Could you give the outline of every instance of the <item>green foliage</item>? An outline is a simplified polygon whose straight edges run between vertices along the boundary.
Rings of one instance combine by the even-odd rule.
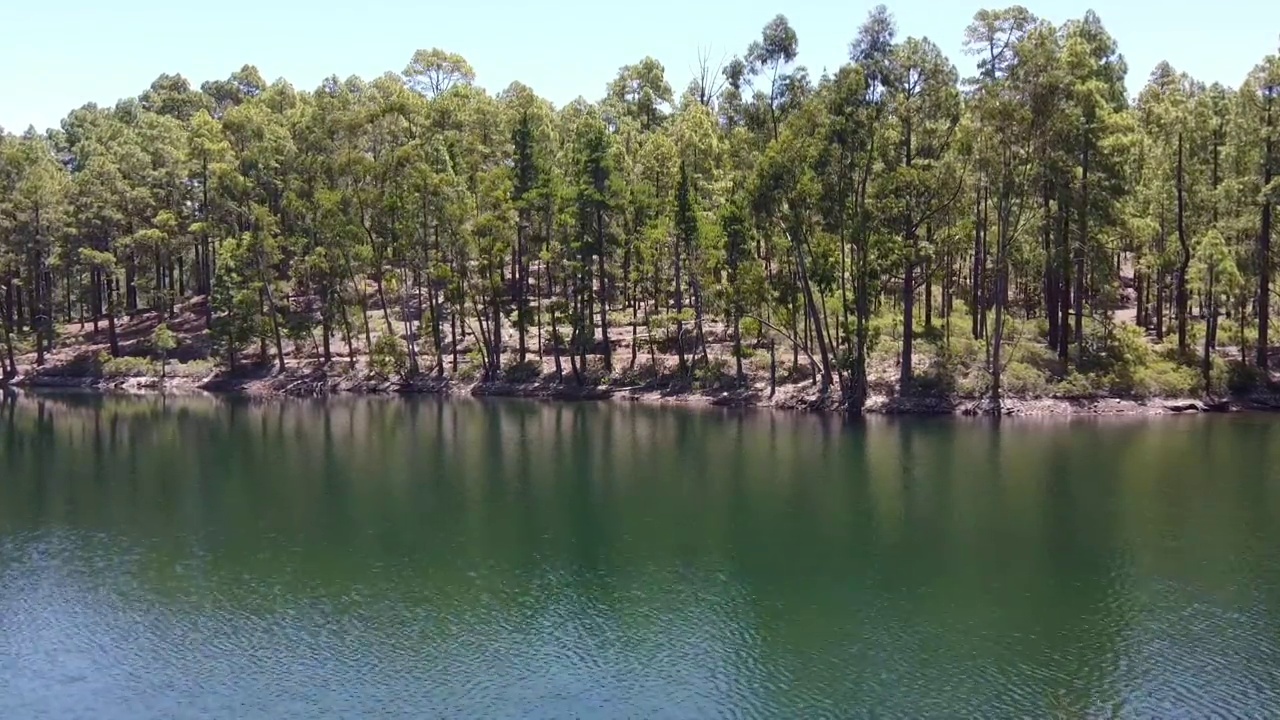
[[[158,364],[145,358],[128,356],[116,358],[107,357],[101,360],[101,376],[112,378],[135,377],[154,377],[159,375],[160,369]]]
[[[1268,388],[1269,379],[1266,373],[1255,366],[1249,365],[1237,360],[1233,360],[1226,364],[1225,388],[1233,395],[1245,395]]]
[[[503,379],[508,382],[518,384],[523,384],[535,382],[541,377],[542,371],[541,364],[534,360],[527,360],[523,362],[513,362],[506,366],[503,371]]]
[[[1166,361],[1159,361],[1150,365],[1137,368],[1129,374],[1118,377],[1111,390],[1117,394],[1130,395],[1140,398],[1183,398],[1199,394],[1203,386],[1202,377],[1195,369]]]
[[[1107,378],[1094,375],[1086,375],[1072,370],[1065,378],[1058,381],[1052,388],[1052,396],[1065,399],[1092,399],[1107,395],[1110,391],[1108,385]]]
[[[162,323],[156,327],[151,336],[151,346],[163,356],[177,347],[178,343],[177,337],[166,324]]]
[[[710,364],[699,363],[694,369],[694,387],[704,390],[729,389],[735,387],[737,383],[733,368],[729,359],[718,357],[710,358]]]
[[[1036,367],[1027,363],[1014,361],[1009,363],[1004,369],[1001,376],[1001,381],[1004,392],[1013,397],[1028,399],[1046,397],[1051,391],[1048,379],[1043,371]]]
[[[408,353],[407,348],[402,340],[392,335],[380,335],[375,341],[370,354],[370,364],[373,371],[381,377],[388,380],[403,378],[408,370]]]
[[[984,395],[999,371],[1002,392],[1014,396],[1122,393],[1141,397],[1198,392],[1205,343],[1263,365],[1272,289],[1259,198],[1276,195],[1277,127],[1269,89],[1280,82],[1280,58],[1268,55],[1237,89],[1201,83],[1163,62],[1130,100],[1121,49],[1093,12],[1059,24],[1018,6],[977,12],[962,38],[975,63],[957,69],[933,40],[899,35],[888,9],[877,7],[851,38],[849,63],[816,77],[799,64],[799,37],[785,16],[777,16],[718,74],[705,68],[683,96],[672,90],[662,64],[649,56],[620,68],[598,103],[580,99],[558,108],[517,82],[495,96],[483,89],[467,59],[440,48],[417,50],[401,71],[372,79],[329,77],[309,91],[266,81],[252,65],[196,88],[169,73],[114,107],[78,107],[51,133],[0,134],[0,286],[19,293],[0,344],[38,365],[62,342],[54,325],[79,315],[120,320],[153,310],[172,318],[189,299],[207,302],[208,343],[223,366],[239,367],[244,357],[360,353],[386,378],[410,372],[409,337],[416,366],[469,349],[458,376],[536,378],[536,340],[549,339],[584,368],[584,383],[620,377],[610,359],[623,329],[646,329],[639,350],[681,354],[684,379],[709,387],[722,383],[735,323],[752,372],[767,372],[771,355],[783,380],[835,382],[885,392]],[[1210,359],[1210,388],[1263,388],[1267,373]],[[1167,334],[1158,351],[1129,313],[1140,285],[1148,306],[1157,294]],[[113,355],[129,351],[110,322],[105,332]],[[157,333],[150,345],[163,358],[177,340]],[[936,314],[944,293],[952,301],[949,319]],[[914,279],[914,303],[903,302],[907,277]],[[1202,314],[1222,319],[1213,337]],[[1069,294],[1068,327],[1057,327]]]
[[[192,360],[184,363],[177,363],[170,361],[166,366],[166,372],[171,377],[198,379],[207,378],[216,371],[216,365],[211,360]]]
[[[930,398],[949,398],[957,395],[958,388],[955,374],[950,367],[940,364],[935,364],[922,373],[914,375],[909,386],[900,390],[904,396]]]

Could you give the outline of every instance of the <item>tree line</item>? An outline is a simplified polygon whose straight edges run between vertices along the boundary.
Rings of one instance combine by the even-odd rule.
[[[900,37],[892,14],[880,5],[852,35],[846,65],[815,78],[798,60],[798,37],[783,15],[770,20],[744,52],[718,64],[702,54],[694,81],[677,96],[652,57],[621,68],[598,102],[580,99],[558,108],[521,83],[487,94],[464,58],[438,49],[417,51],[402,72],[371,79],[330,77],[312,92],[265,80],[252,65],[195,89],[180,75],[161,75],[137,98],[73,109],[55,130],[0,135],[0,313],[5,377],[17,375],[16,348],[29,348],[40,367],[59,342],[59,327],[74,322],[104,327],[110,354],[121,355],[117,320],[149,310],[168,315],[195,299],[219,361],[234,373],[252,353],[285,371],[287,356],[304,351],[323,363],[367,353],[406,378],[455,373],[470,361],[487,380],[546,357],[560,381],[592,382],[674,354],[675,378],[717,371],[729,385],[747,382],[744,359],[767,356],[771,390],[781,368],[804,368],[817,386],[859,409],[867,397],[874,350],[891,348],[904,394],[952,356],[959,340],[980,355],[981,393],[1000,399],[1010,367],[1032,345],[1057,377],[1103,372],[1139,335],[1180,366],[1201,372],[1205,391],[1226,354],[1255,373],[1268,370],[1271,331],[1273,210],[1280,197],[1280,57],[1269,54],[1235,88],[1201,82],[1161,62],[1135,96],[1126,91],[1127,63],[1095,13],[1057,26],[1020,7],[979,11],[963,35],[973,66],[963,72],[928,38]],[[922,368],[919,343],[935,349]]]

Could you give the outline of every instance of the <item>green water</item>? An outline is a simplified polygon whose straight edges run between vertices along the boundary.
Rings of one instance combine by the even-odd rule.
[[[1280,703],[1280,419],[1252,416],[1081,422],[878,421],[858,426],[807,416],[588,405],[377,400],[269,403],[49,396],[10,398],[0,408],[0,718],[649,718],[1046,717],[1278,717]]]

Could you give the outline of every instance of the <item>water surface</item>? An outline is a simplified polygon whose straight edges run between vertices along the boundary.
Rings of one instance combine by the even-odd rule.
[[[588,718],[1107,717],[1277,717],[1280,708],[1280,421],[1264,416],[1002,423],[918,419],[849,425],[830,418],[626,406],[343,399],[321,403],[30,395],[0,404],[0,718]]]

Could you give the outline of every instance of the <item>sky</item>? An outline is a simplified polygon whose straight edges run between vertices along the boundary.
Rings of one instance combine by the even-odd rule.
[[[181,73],[196,87],[205,80],[224,78],[246,63],[256,65],[267,80],[283,77],[300,89],[313,89],[328,75],[373,77],[402,69],[416,49],[438,47],[463,55],[477,72],[477,83],[495,93],[517,79],[560,106],[579,96],[597,100],[620,67],[651,55],[664,64],[670,84],[679,94],[691,77],[701,48],[715,60],[742,52],[774,14],[786,14],[799,38],[799,60],[815,78],[845,62],[848,44],[874,2],[839,0],[649,0],[638,2],[567,0],[309,0],[222,0],[196,3],[167,0],[57,0],[41,3],[25,0],[0,0],[0,69],[0,126],[11,132],[56,126],[69,110],[91,101],[106,105],[141,92],[162,72]],[[1217,0],[1208,4],[1191,0],[1022,0],[1032,12],[1055,23],[1079,16],[1092,7],[1100,16],[1129,62],[1128,90],[1135,94],[1160,59],[1205,81],[1237,85],[1255,64],[1280,46],[1280,3],[1273,0]],[[894,0],[886,3],[897,19],[901,36],[925,36],[936,42],[968,77],[974,60],[962,53],[963,30],[983,3],[966,0]]]

